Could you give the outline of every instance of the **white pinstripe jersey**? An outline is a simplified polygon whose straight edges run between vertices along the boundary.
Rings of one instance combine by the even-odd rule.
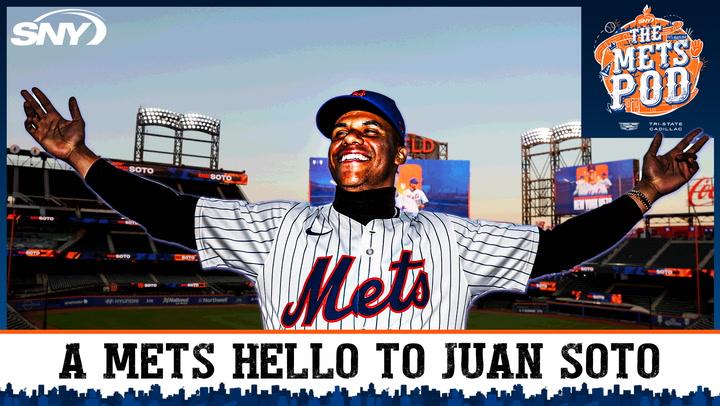
[[[496,289],[524,292],[537,251],[539,235],[538,228],[531,226],[475,221],[441,213],[421,212],[415,216],[402,212],[398,218],[374,220],[363,225],[338,212],[330,205],[313,207],[305,203],[277,201],[254,204],[238,201],[200,198],[196,210],[196,240],[202,267],[232,269],[255,281],[265,329],[461,329],[465,327],[468,307],[473,298]]]

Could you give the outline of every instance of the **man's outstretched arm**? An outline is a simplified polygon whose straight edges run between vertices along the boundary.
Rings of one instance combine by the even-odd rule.
[[[533,278],[546,274],[568,269],[609,249],[622,239],[643,217],[643,212],[634,200],[626,195],[624,195],[614,201],[596,209],[570,219],[551,230],[540,230],[538,250],[531,274]]]
[[[698,170],[697,154],[710,137],[706,135],[696,140],[703,130],[697,129],[688,134],[672,149],[663,155],[657,155],[663,137],[657,133],[643,159],[642,178],[634,190],[638,192],[622,196],[614,201],[589,212],[575,217],[549,231],[541,230],[538,250],[531,274],[531,278],[568,269],[609,249],[624,237],[657,199],[675,191],[687,183]]]
[[[24,107],[26,115],[25,128],[48,153],[68,163],[105,202],[116,211],[144,226],[152,237],[180,244],[195,250],[194,225],[194,212],[198,198],[191,196],[179,195],[169,188],[163,185],[120,170],[100,158],[85,145],[85,124],[75,98],[71,97],[69,101],[71,120],[67,120],[59,114],[44,93],[34,87],[32,91],[37,100],[25,89],[20,93],[25,100]]]
[[[84,181],[102,200],[116,211],[142,225],[153,238],[159,239],[179,244],[192,250],[196,249],[194,230],[194,215],[198,200],[195,196],[177,194],[174,190],[163,185],[116,168],[105,160],[99,159],[89,168]]]

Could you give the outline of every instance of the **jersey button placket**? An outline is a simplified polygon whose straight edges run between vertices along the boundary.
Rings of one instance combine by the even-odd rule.
[[[374,255],[374,249],[372,246],[373,236],[375,232],[376,224],[376,220],[372,220],[366,227],[366,231],[363,235],[363,240],[362,242],[365,255],[370,256]]]

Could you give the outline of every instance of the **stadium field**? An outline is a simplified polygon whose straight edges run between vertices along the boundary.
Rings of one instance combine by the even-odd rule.
[[[467,328],[473,329],[550,329],[644,329],[648,326],[600,319],[586,318],[549,314],[526,314],[507,311],[484,311],[470,311]]]
[[[209,306],[114,308],[71,309],[48,311],[48,329],[262,329],[259,307],[252,305],[231,305]],[[639,329],[647,326],[594,319],[555,315],[521,314],[508,311],[471,311],[467,329]],[[37,310],[23,315],[38,326],[42,325],[43,313]]]

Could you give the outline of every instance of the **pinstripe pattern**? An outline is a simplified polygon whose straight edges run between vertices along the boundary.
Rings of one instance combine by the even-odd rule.
[[[536,227],[532,226],[469,220],[449,215],[457,240],[459,262],[468,283],[470,294],[475,297],[496,289],[509,290],[524,292],[532,269],[539,239],[539,233]]]
[[[536,227],[476,221],[438,213],[421,212],[417,215],[401,214],[398,218],[373,220],[365,226],[337,212],[330,206],[311,207],[306,203],[280,201],[254,204],[246,202],[201,198],[196,209],[196,237],[202,268],[227,268],[243,274],[255,281],[261,305],[264,326],[268,329],[461,329],[465,327],[468,305],[472,298],[495,289],[524,291],[536,253],[539,235]],[[303,289],[306,283],[317,288],[315,294],[319,295],[322,287],[333,286],[333,272],[344,256],[353,257],[345,278],[336,286],[336,304],[331,299],[332,295],[320,299],[331,312],[325,313],[323,307],[313,316],[302,296],[313,289]],[[390,270],[392,262],[398,263],[403,251],[411,252],[409,257],[413,267],[408,268],[398,300],[388,300],[394,281],[403,274],[397,269]],[[313,285],[313,266],[325,257],[330,257],[320,283]],[[370,298],[375,292],[369,283],[374,280],[381,291],[373,300],[364,301],[363,294]],[[420,281],[425,275],[430,290],[424,294]],[[406,308],[395,309],[385,303],[406,304]],[[297,311],[298,317],[282,318]]]

